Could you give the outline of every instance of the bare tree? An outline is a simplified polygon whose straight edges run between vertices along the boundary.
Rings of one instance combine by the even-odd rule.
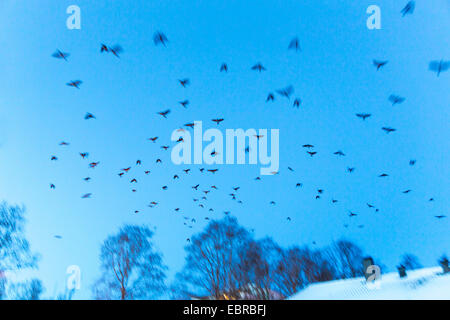
[[[248,246],[252,239],[250,233],[238,224],[237,220],[233,217],[226,217],[220,221],[212,220],[208,225],[204,231],[192,237],[189,245],[185,247],[187,254],[185,265],[182,270],[177,276],[177,280],[184,283],[188,292],[198,292],[202,295],[207,295],[215,299],[234,298],[238,298],[240,289],[244,284],[245,279],[241,275],[239,269],[243,255],[242,250]]]
[[[327,256],[331,263],[333,263],[335,269],[337,273],[337,277],[342,279],[349,278],[353,278],[361,276],[364,274],[363,271],[362,262],[364,258],[364,254],[361,248],[352,242],[347,240],[340,240],[336,242],[329,248]]]
[[[116,235],[109,236],[103,243],[100,254],[102,275],[93,288],[94,297],[97,299],[111,299],[115,300],[136,299],[150,299],[158,297],[165,289],[164,281],[166,276],[165,273],[166,268],[163,264],[161,254],[155,251],[152,241],[153,232],[148,227],[143,226],[124,225]]]
[[[0,204],[0,300],[6,298],[8,293],[9,298],[15,298],[10,295],[14,295],[13,289],[21,290],[26,287],[26,283],[13,285],[13,283],[8,284],[7,271],[17,271],[29,268],[37,268],[38,256],[31,252],[30,245],[24,234],[25,219],[24,215],[26,210],[22,207],[14,206],[10,206],[4,202]],[[36,287],[38,279],[31,283]],[[34,293],[32,296],[37,297]]]

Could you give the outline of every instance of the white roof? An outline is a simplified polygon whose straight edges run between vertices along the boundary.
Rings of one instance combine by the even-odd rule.
[[[381,300],[393,300],[397,299],[402,300],[450,299],[450,273],[443,274],[441,267],[434,267],[407,271],[407,278],[400,278],[397,272],[388,273],[383,275],[372,285],[367,285],[364,277],[324,282],[312,284],[308,286],[298,293],[289,298],[289,300],[320,300],[324,299],[335,300],[357,300],[361,299],[366,300],[376,299]]]

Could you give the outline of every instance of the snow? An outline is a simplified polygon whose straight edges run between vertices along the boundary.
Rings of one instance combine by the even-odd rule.
[[[442,268],[438,267],[407,271],[407,278],[400,278],[397,272],[388,273],[383,275],[373,284],[366,284],[365,277],[331,281],[312,284],[288,299],[289,300],[320,300],[324,299],[333,300],[425,300],[431,299],[444,300],[450,299],[450,273],[443,274]]]

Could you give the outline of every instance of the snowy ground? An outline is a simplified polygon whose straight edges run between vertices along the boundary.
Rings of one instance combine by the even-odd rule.
[[[289,298],[289,300],[336,299],[348,300],[351,299],[377,299],[384,300],[398,299],[402,300],[419,299],[450,299],[450,274],[443,275],[440,267],[415,270],[406,272],[408,277],[401,279],[396,272],[385,274],[379,279],[375,285],[367,285],[364,278],[358,278],[332,281],[315,284],[310,285],[300,292]]]

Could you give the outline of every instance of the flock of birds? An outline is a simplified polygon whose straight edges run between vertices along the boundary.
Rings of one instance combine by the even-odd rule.
[[[220,189],[215,183],[207,187],[197,184],[190,187],[196,194],[193,200],[200,208],[207,209],[210,213],[214,212],[214,208],[207,208],[207,196]],[[133,168],[142,166],[142,160],[138,159],[133,166],[126,166],[116,173],[121,179],[130,174],[129,182],[132,186],[131,192],[136,192],[137,178],[131,175]],[[291,100],[294,90],[293,85],[268,93],[266,102],[273,102],[277,95]],[[439,60],[429,62],[429,70],[435,72],[438,77],[450,68],[450,61]],[[111,54],[119,58],[124,49],[119,45],[110,46],[105,44],[100,44],[100,54]],[[166,47],[169,41],[165,34],[161,32],[156,32],[153,37],[154,45]],[[382,69],[387,67],[389,61],[373,59],[374,72],[382,72]],[[238,198],[239,186],[233,186],[228,190],[230,199],[241,204],[242,200]],[[392,93],[387,100],[394,105],[405,103],[406,98]],[[288,45],[286,49],[301,52],[299,39],[295,36]],[[317,153],[313,144],[303,144],[302,147],[310,157],[314,157]],[[413,13],[415,6],[414,1],[410,1],[401,12],[403,16]],[[52,56],[69,62],[70,53],[57,50]],[[186,168],[179,173],[173,174],[173,180],[180,180],[182,175],[189,175],[194,168]],[[191,229],[196,222],[195,217],[183,216],[185,226]],[[249,68],[256,72],[267,72],[266,68],[260,61]],[[216,174],[220,168],[202,168],[198,168],[201,174]],[[79,80],[72,80],[67,83],[67,86],[77,89],[81,88],[83,81]],[[354,115],[363,121],[368,121],[373,114],[367,113],[358,113]],[[185,88],[190,85],[190,78],[178,79],[179,85]],[[156,113],[157,115],[165,119],[171,114],[171,108]],[[227,73],[229,69],[228,63],[222,63],[217,70],[222,73]],[[300,108],[302,101],[300,97],[294,97],[292,107]],[[380,129],[389,134],[396,132],[395,128],[385,126]],[[195,123],[186,123],[180,130],[188,130],[194,127]],[[315,199],[320,199],[324,193],[324,189],[317,189],[317,194],[314,195]],[[89,157],[89,152],[79,152],[80,158],[86,161]],[[159,205],[159,200],[153,200],[149,202],[148,207],[153,208]],[[178,103],[184,108],[188,108],[190,100],[183,100]],[[97,119],[92,113],[86,113],[84,120]],[[100,165],[100,161],[93,161],[88,164],[93,169]],[[347,156],[342,150],[338,150],[333,154],[340,157]],[[210,119],[218,125],[224,122],[223,118]],[[147,138],[149,142],[157,143],[159,136]],[[378,212],[379,208],[368,202],[367,207]],[[80,197],[85,199],[93,197],[92,193],[85,193]],[[351,219],[359,214],[349,210],[348,215]],[[355,167],[347,167],[347,171],[350,175],[355,171]],[[380,179],[388,177],[387,173],[383,172],[378,175]],[[408,164],[413,167],[416,163],[416,159],[411,159]],[[171,147],[167,145],[161,145],[161,149],[166,151]],[[59,146],[68,146],[70,142],[62,141]],[[58,161],[57,155],[52,155],[49,160]],[[446,215],[436,215],[435,219],[444,219]],[[294,187],[300,188],[304,185],[298,181]],[[175,207],[174,212],[182,212],[181,207]],[[162,158],[156,158],[156,164],[162,163]],[[50,189],[56,189],[55,183],[50,183]],[[91,177],[84,177],[85,182],[91,181]],[[339,199],[330,199],[333,204],[337,203]],[[143,170],[146,176],[150,174],[150,170]],[[408,189],[401,192],[407,194],[413,190]],[[161,190],[167,190],[169,186],[163,185]],[[181,137],[176,143],[185,143]],[[269,205],[276,205],[276,201],[270,201]],[[292,217],[285,217],[288,222],[292,221]],[[290,172],[295,170],[291,167],[286,167]],[[216,151],[212,151],[211,156],[217,155]],[[139,214],[140,210],[135,209],[134,213]],[[262,180],[258,175],[254,180]],[[244,152],[249,153],[248,145]],[[231,211],[224,211],[227,216]],[[432,197],[427,201],[435,201]],[[207,215],[204,220],[210,220]],[[59,240],[61,235],[55,235]],[[256,135],[257,140],[262,137]],[[360,229],[365,225],[358,225]],[[348,228],[348,223],[343,226]],[[190,242],[190,237],[185,240]],[[271,174],[279,174],[278,171]]]

